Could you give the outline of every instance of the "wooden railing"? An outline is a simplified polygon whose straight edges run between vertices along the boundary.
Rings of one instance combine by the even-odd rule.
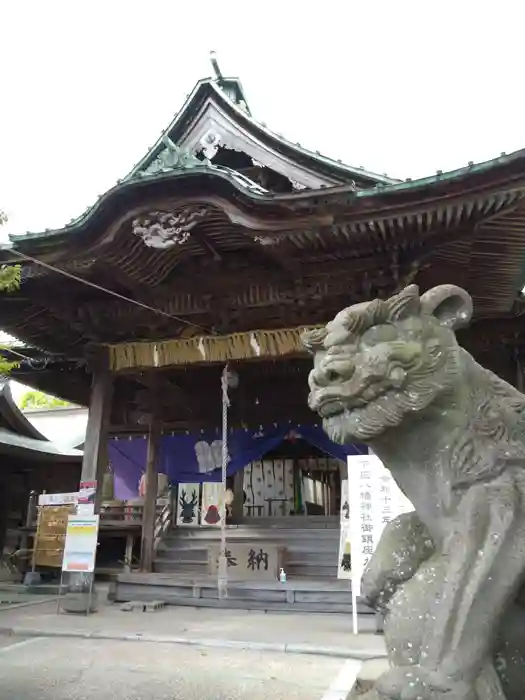
[[[174,517],[174,512],[173,499],[171,491],[166,499],[166,503],[161,508],[159,513],[159,504],[157,507],[157,514],[154,532],[154,542],[153,546],[154,554],[157,550],[159,545],[169,530],[173,523]]]
[[[107,526],[124,527],[129,524],[140,526],[142,522],[144,506],[140,504],[103,504],[100,509],[100,524]],[[171,525],[173,514],[172,500],[171,496],[159,500],[157,507],[156,523],[155,532],[157,528],[162,523],[159,534],[163,534],[166,529]],[[31,518],[28,518],[27,527],[35,527],[38,520],[38,508]]]

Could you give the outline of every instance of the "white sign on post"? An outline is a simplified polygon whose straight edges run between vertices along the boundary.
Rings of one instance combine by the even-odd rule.
[[[74,492],[72,493],[64,493],[52,494],[44,493],[39,495],[38,500],[38,506],[52,506],[73,505],[78,503],[78,492]]]
[[[78,515],[74,516],[69,516],[68,520],[62,566],[62,572],[73,572],[92,573],[95,569],[95,565],[98,541],[99,519],[99,515],[95,515],[81,516]]]
[[[385,525],[402,513],[412,511],[413,507],[394,481],[393,477],[375,454],[350,456],[347,458],[348,474],[348,486],[350,525],[352,598],[353,602],[354,633],[357,633],[357,599],[361,592],[361,578],[379,541]]]

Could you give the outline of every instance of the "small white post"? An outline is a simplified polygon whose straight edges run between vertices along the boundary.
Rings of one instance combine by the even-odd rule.
[[[354,636],[358,634],[358,621],[357,600],[358,596],[354,591],[354,587],[352,584],[352,612],[353,632]]]

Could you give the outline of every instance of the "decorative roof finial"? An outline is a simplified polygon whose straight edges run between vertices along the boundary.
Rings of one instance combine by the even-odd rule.
[[[210,51],[210,59],[213,69],[215,73],[215,76],[218,81],[222,81],[223,79],[223,75],[221,71],[218,63],[217,56],[216,52],[214,50]]]

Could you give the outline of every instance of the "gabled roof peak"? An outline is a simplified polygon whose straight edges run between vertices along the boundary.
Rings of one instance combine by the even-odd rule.
[[[251,113],[247,101],[245,93],[240,80],[238,77],[225,77],[222,72],[219,65],[216,52],[213,49],[210,53],[210,60],[215,75],[214,82],[224,93],[230,101],[243,109],[249,116]]]

